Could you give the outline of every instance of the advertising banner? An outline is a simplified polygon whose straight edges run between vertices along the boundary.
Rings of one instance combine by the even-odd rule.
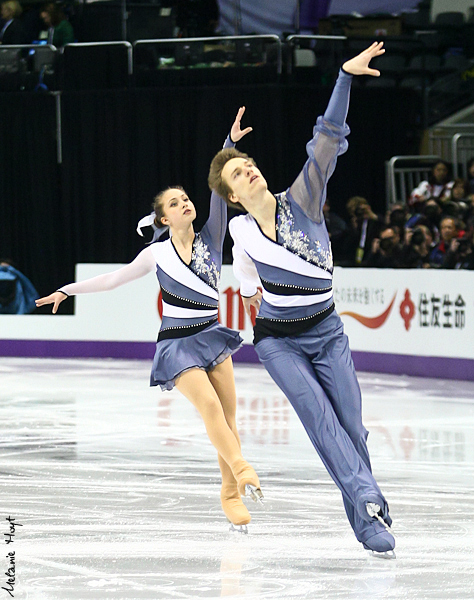
[[[334,299],[350,342],[356,368],[372,371],[466,379],[474,379],[474,290],[472,273],[467,271],[358,269],[336,268],[334,274]],[[31,315],[0,315],[0,354],[16,356],[99,356],[146,358],[152,356],[160,324],[161,298],[155,275],[150,275],[110,292],[76,296],[75,315]],[[236,360],[257,361],[252,345],[253,332],[251,319],[245,314],[231,265],[223,265],[220,290],[219,319],[221,323],[240,332],[245,344]],[[100,264],[78,264],[75,279],[79,281],[116,269],[122,265]]]

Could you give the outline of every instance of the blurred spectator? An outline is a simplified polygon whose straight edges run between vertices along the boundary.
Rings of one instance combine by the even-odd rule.
[[[25,44],[28,42],[26,33],[22,23],[19,18],[23,12],[20,4],[17,0],[7,0],[1,3],[1,17],[5,22],[1,31],[0,32],[0,42],[4,45],[18,45]]]
[[[217,0],[178,0],[177,11],[177,25],[180,31],[180,37],[205,37],[214,36],[219,19],[219,9]]]
[[[38,297],[38,293],[28,278],[15,268],[10,260],[4,259],[0,259],[0,314],[25,314],[33,312],[36,308],[34,300]]]
[[[400,233],[403,232],[406,225],[407,219],[406,207],[400,204],[393,205],[388,213],[387,220],[387,225],[398,228]]]
[[[461,219],[465,218],[469,209],[469,205],[470,201],[469,196],[469,182],[463,178],[456,178],[448,201],[454,203],[457,207],[457,214],[454,214],[448,210],[446,210],[446,205],[443,206],[443,212],[452,216],[456,216]]]
[[[474,194],[474,157],[473,157],[468,161],[467,166],[467,173],[469,185],[469,194]]]
[[[454,183],[449,196],[449,200],[457,202],[466,200],[469,194],[469,183],[466,179],[462,178],[454,178]]]
[[[48,35],[47,42],[57,47],[62,47],[67,44],[74,42],[74,32],[71,24],[67,19],[62,9],[56,4],[52,2],[49,2],[42,7],[40,14],[43,21],[48,28]]]
[[[357,196],[352,198],[348,201],[346,206],[350,219],[350,223],[345,242],[344,249],[344,266],[357,266],[362,264],[365,258],[367,258],[371,251],[373,240],[379,236],[382,224],[377,216],[372,210],[367,200],[361,196]]]
[[[449,248],[442,266],[447,269],[461,269],[474,270],[474,252],[472,236],[464,235],[464,236],[456,239],[452,239]]]
[[[436,199],[431,198],[426,201],[417,201],[415,204],[417,212],[409,218],[406,224],[406,229],[412,229],[420,225],[426,225],[430,230],[435,243],[439,241],[439,225],[442,214],[442,210],[440,204]]]
[[[447,199],[454,184],[451,178],[451,169],[448,163],[444,161],[438,161],[433,167],[429,179],[421,182],[412,192],[409,199],[409,204],[412,205],[418,200],[423,199],[434,198],[443,201]]]
[[[345,235],[347,231],[348,227],[345,221],[335,213],[331,209],[328,199],[326,199],[323,209],[326,225],[331,243],[332,250],[333,254],[334,262],[338,263],[343,255],[343,244]]]
[[[451,241],[459,237],[459,228],[455,218],[448,216],[441,218],[440,227],[440,240],[433,249],[430,254],[430,263],[432,267],[438,268],[442,267],[451,244]]]
[[[373,240],[372,245],[372,249],[370,253],[364,261],[363,266],[379,268],[398,268],[402,267],[400,237],[398,227],[391,227],[389,226],[380,232],[380,237]]]
[[[466,229],[471,232],[474,230],[474,198],[469,198],[469,201],[467,205],[467,208],[464,219],[466,225]]]
[[[406,231],[406,240],[401,252],[401,268],[430,268],[429,255],[432,249],[433,239],[430,229],[425,225],[418,225],[415,229]]]

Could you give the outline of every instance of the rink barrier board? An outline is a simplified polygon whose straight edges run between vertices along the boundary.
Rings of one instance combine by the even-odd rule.
[[[0,355],[14,357],[73,358],[106,358],[148,360],[152,361],[156,344],[147,342],[73,341],[45,340],[0,340]],[[356,371],[459,380],[474,381],[474,360],[456,358],[413,356],[353,351],[352,355]],[[235,363],[259,363],[258,358],[253,345],[244,345],[232,356]]]
[[[353,355],[356,368],[361,371],[468,380],[474,380],[474,288],[470,271],[359,269],[337,267],[334,271],[333,292],[337,311],[342,320]],[[0,355],[7,356],[153,359],[156,336],[161,324],[162,305],[156,275],[151,274],[109,292],[76,296],[74,315],[64,314],[61,306],[58,314],[0,315]],[[229,264],[222,267],[219,304],[219,321],[225,326],[240,332],[244,346],[235,356],[237,362],[258,362],[252,343],[253,329],[251,321],[245,313],[239,293],[239,285]],[[77,264],[75,280],[79,281],[112,271],[123,266],[115,264]]]

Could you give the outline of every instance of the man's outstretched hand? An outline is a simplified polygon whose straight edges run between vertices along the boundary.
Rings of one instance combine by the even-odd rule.
[[[381,72],[377,70],[369,68],[369,63],[374,57],[382,55],[386,51],[383,47],[383,42],[374,42],[371,46],[353,58],[347,61],[343,65],[343,69],[348,73],[354,75],[369,75],[379,77]]]

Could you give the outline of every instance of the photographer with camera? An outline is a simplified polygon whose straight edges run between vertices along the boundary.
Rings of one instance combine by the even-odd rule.
[[[460,236],[459,225],[456,219],[450,216],[446,216],[441,219],[440,226],[440,241],[433,249],[430,254],[430,265],[435,268],[445,268],[444,263],[448,253],[452,246],[452,242]]]
[[[429,228],[425,225],[420,225],[415,228],[406,230],[406,240],[401,252],[401,264],[402,268],[430,268],[429,255],[433,241],[433,237]]]
[[[350,218],[349,230],[346,235],[344,254],[345,260],[341,262],[341,266],[361,266],[367,259],[371,251],[374,239],[379,237],[382,224],[378,217],[373,211],[367,200],[363,197],[355,196],[350,199],[346,204],[346,208]]]
[[[395,226],[388,226],[381,232],[379,237],[374,239],[372,245],[372,250],[366,260],[364,261],[363,266],[377,268],[401,268],[401,249],[399,228]]]
[[[442,267],[448,269],[459,269],[474,270],[474,250],[472,237],[472,233],[469,235],[465,235],[459,238],[453,239],[451,242]]]

